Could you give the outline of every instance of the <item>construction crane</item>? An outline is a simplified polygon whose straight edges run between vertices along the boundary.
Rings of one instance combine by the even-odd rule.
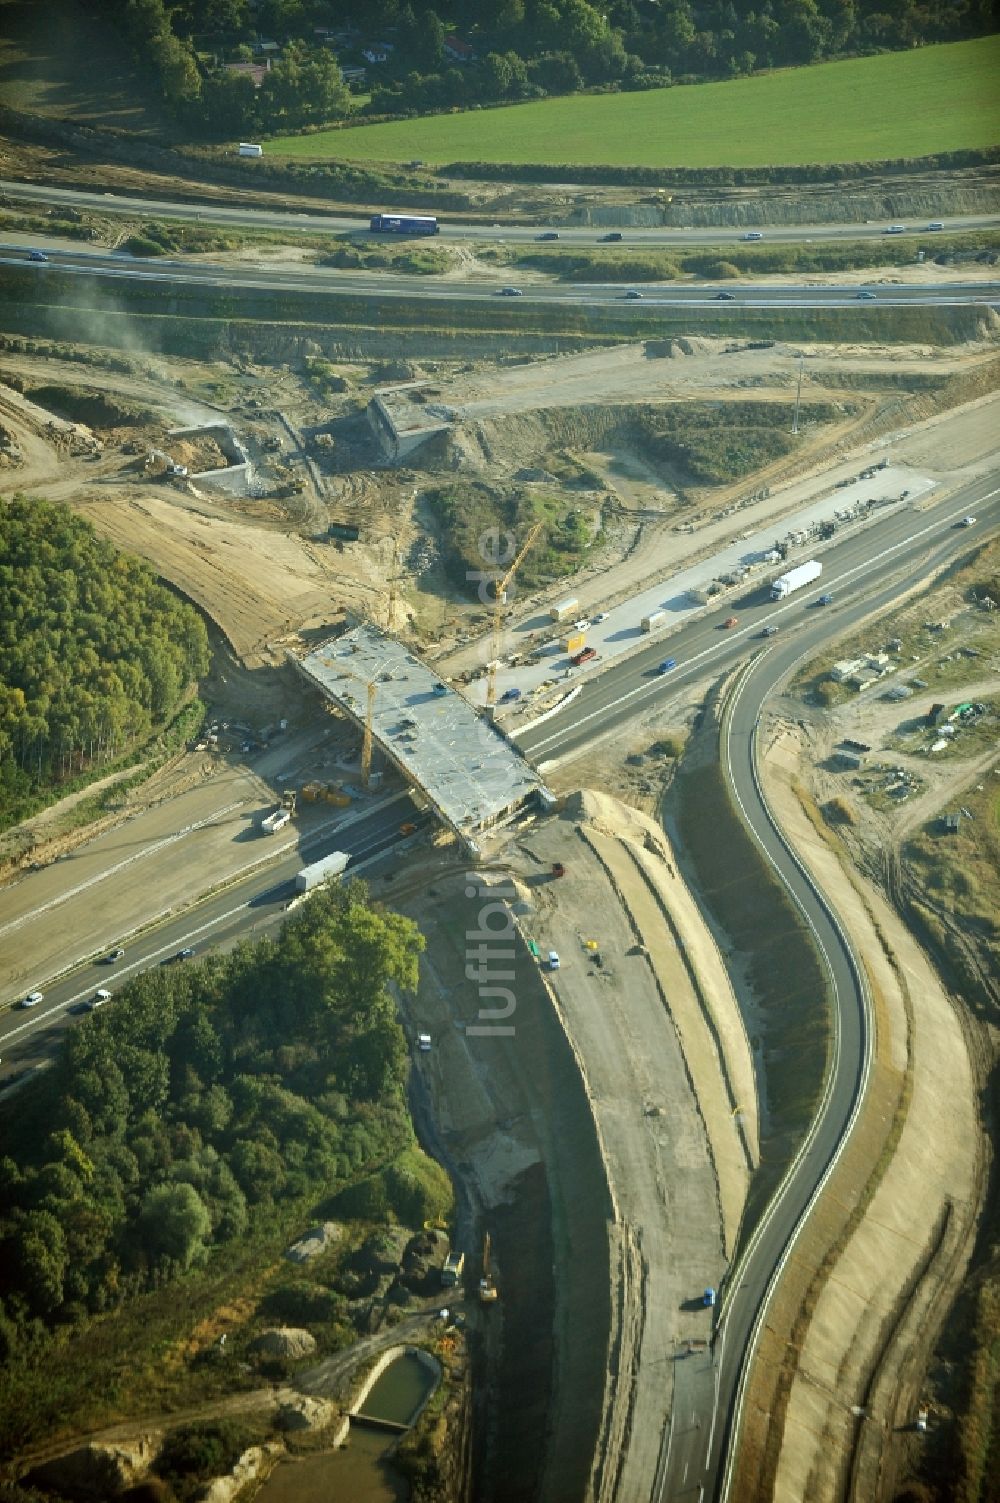
[[[491,1261],[491,1239],[488,1230],[484,1238],[482,1261],[482,1276],[479,1282],[479,1299],[481,1303],[487,1304],[495,1302],[499,1296],[492,1270]]]
[[[377,689],[376,681],[373,679],[367,682],[367,706],[362,746],[361,765],[362,784],[366,789],[369,785],[371,773],[372,751],[372,730],[375,701]]]
[[[496,703],[496,678],[499,661],[502,652],[503,612],[507,589],[542,528],[544,523],[540,521],[535,524],[507,572],[495,585],[495,594],[493,628],[493,652],[488,671],[486,703],[488,707],[494,707]]]
[[[371,678],[363,679],[344,667],[342,663],[336,663],[329,658],[321,659],[326,665],[343,673],[356,682],[365,684],[367,695],[367,703],[363,733],[361,759],[361,773],[363,786],[367,788],[370,782],[373,744],[373,735],[372,731],[374,710],[377,691],[377,677],[380,669],[376,668]]]

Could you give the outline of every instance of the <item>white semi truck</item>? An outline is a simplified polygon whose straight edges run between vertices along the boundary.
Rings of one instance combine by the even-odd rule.
[[[823,565],[818,561],[813,560],[797,566],[776,578],[771,585],[771,600],[780,600],[821,577]]]
[[[295,888],[298,893],[306,893],[313,890],[327,880],[341,875],[350,861],[349,854],[342,852],[334,852],[322,859],[300,870],[295,877]]]

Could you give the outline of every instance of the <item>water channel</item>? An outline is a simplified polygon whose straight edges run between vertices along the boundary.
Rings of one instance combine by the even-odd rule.
[[[401,1434],[352,1423],[347,1445],[339,1450],[280,1461],[257,1496],[257,1503],[327,1503],[330,1498],[350,1499],[350,1503],[404,1503],[410,1493],[406,1481],[392,1469],[390,1454]],[[436,1383],[432,1370],[411,1353],[404,1353],[389,1365],[364,1400],[361,1414],[407,1427]]]

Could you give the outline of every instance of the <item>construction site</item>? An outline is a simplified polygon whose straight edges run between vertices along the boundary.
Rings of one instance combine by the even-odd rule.
[[[19,928],[0,980],[10,992],[108,944],[109,916],[129,936],[190,900],[191,873],[212,894],[271,864],[292,882],[369,821],[383,824],[350,864],[381,900],[414,919],[426,941],[417,994],[398,999],[413,1058],[413,1120],[458,1187],[454,1245],[465,1261],[402,1318],[405,1336],[429,1341],[444,1301],[472,1379],[466,1414],[474,1439],[463,1494],[487,1502],[648,1497],[668,1465],[666,1420],[711,1373],[715,1303],[754,1228],[757,1172],[791,1160],[780,1111],[796,1061],[769,1077],[766,1003],[683,835],[682,797],[726,840],[729,815],[679,776],[714,757],[736,669],[712,666],[570,754],[527,754],[518,738],[641,651],[765,583],[782,567],[906,513],[926,526],[959,486],[990,473],[997,447],[997,313],[983,304],[950,341],[661,334],[536,355],[454,337],[447,358],[415,333],[393,359],[355,333],[320,339],[296,327],[276,350],[270,325],[211,359],[112,346],[97,315],[82,317],[79,342],[0,335],[0,473],[4,489],[64,502],[118,548],[141,556],[209,621],[213,650],[200,735],[145,781],[110,778],[100,818],[77,830],[68,800],[3,835],[4,922]],[[856,1453],[838,1384],[877,1418],[885,1474],[902,1480],[920,1465],[909,1420],[926,1403],[943,1428],[957,1403],[945,1380],[923,1376],[969,1259],[986,1190],[986,1141],[976,1091],[991,1069],[991,1012],[969,1020],[907,923],[906,852],[924,820],[958,808],[961,839],[978,830],[977,786],[994,775],[1000,664],[995,618],[951,578],[889,619],[832,643],[773,698],[759,728],[766,789],[850,924],[872,977],[881,1036],[874,1101],[832,1213],[815,1228],[774,1321],[750,1411],[742,1500],[765,1465],[780,1497],[834,1496]],[[386,1283],[355,1353],[293,1369],[292,1387],[348,1410],[362,1367],[388,1349],[395,1319]],[[916,1200],[932,1207],[942,1256],[907,1242],[904,1222]],[[932,753],[927,714],[979,704]],[[904,1381],[894,1390],[879,1363],[887,1340],[899,1341]],[[136,881],[136,852],[155,852],[155,881]],[[934,924],[949,925],[945,900],[928,905]],[[949,626],[921,636],[925,614]]]

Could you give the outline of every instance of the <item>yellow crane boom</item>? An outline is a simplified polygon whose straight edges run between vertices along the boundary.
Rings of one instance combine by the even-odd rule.
[[[502,653],[503,613],[507,589],[542,528],[544,523],[540,521],[533,526],[520,550],[504,576],[495,586],[495,594],[493,626],[492,658],[488,669],[487,692],[487,707],[493,707],[496,703],[496,679],[498,663]]]

